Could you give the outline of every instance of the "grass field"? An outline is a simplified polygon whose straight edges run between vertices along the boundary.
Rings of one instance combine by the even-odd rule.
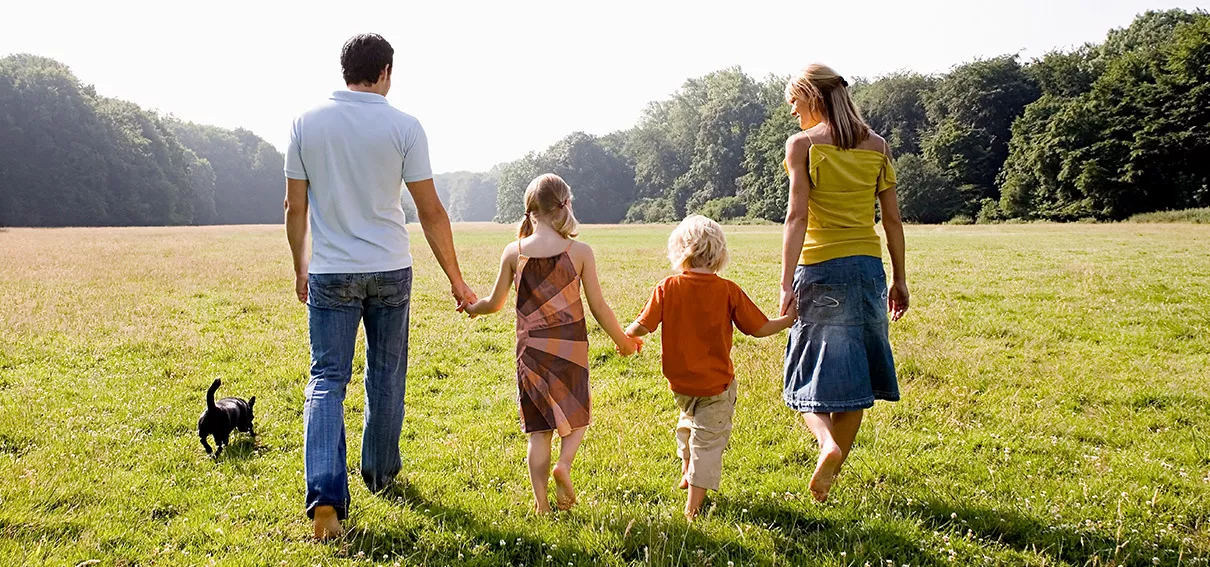
[[[525,442],[516,421],[512,312],[470,321],[456,314],[433,257],[417,236],[410,367],[403,447],[405,486],[382,498],[368,494],[355,471],[360,442],[363,352],[356,359],[347,410],[353,502],[349,536],[335,544],[312,544],[303,512],[302,401],[308,366],[305,309],[292,298],[288,248],[281,227],[10,230],[0,232],[0,565],[75,565],[95,558],[102,565],[712,565],[1208,565],[1210,558],[1210,226],[1119,224],[910,227],[907,236],[913,309],[891,329],[904,401],[870,410],[853,455],[826,506],[812,502],[806,486],[817,451],[800,419],[780,403],[783,335],[766,339],[737,338],[734,352],[740,388],[735,431],[725,459],[722,490],[708,499],[705,517],[690,526],[681,518],[672,398],[659,372],[658,337],[636,359],[618,359],[603,332],[590,322],[594,420],[573,475],[581,496],[576,510],[549,518],[533,518],[524,462]],[[608,299],[623,322],[633,319],[653,284],[668,273],[662,250],[669,227],[586,227],[581,237],[596,249]],[[218,376],[224,383],[219,395],[257,396],[257,443],[241,436],[218,462],[206,457],[195,435],[207,385]],[[728,227],[733,263],[726,273],[768,311],[776,304],[780,228]],[[455,236],[469,282],[483,294],[491,283],[508,227],[459,226]]]

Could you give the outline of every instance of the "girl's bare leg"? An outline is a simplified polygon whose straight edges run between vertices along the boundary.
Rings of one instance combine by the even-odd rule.
[[[561,439],[559,458],[552,472],[556,487],[556,505],[561,510],[569,510],[576,502],[575,492],[570,475],[574,458],[586,432],[586,428],[580,428],[574,430],[569,434]]]
[[[527,455],[527,461],[531,483],[535,499],[535,511],[540,514],[551,513],[548,498],[548,486],[550,471],[552,431],[530,433]]]

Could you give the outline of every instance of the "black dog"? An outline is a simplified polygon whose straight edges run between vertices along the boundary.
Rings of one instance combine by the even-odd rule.
[[[253,407],[256,400],[254,396],[246,402],[242,399],[229,397],[215,401],[214,396],[221,383],[220,379],[215,379],[207,393],[207,408],[199,418],[198,430],[202,445],[208,454],[212,453],[212,448],[207,442],[207,436],[213,435],[218,450],[213,454],[217,458],[228,443],[229,435],[233,429],[255,436],[253,429]]]

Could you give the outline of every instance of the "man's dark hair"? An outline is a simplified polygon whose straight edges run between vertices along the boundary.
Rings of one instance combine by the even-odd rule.
[[[377,34],[360,34],[351,38],[344,44],[341,54],[341,63],[343,75],[346,84],[372,84],[377,82],[380,75],[387,65],[392,65],[394,50],[384,38]]]

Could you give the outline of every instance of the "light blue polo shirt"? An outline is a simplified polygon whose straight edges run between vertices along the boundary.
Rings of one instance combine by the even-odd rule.
[[[403,269],[412,265],[404,212],[401,205],[402,182],[414,182],[432,178],[427,139],[417,119],[389,105],[385,97],[374,93],[337,90],[327,102],[302,114],[294,120],[285,161],[285,175],[292,179],[307,180],[312,246],[309,272],[318,274],[379,272]]]

